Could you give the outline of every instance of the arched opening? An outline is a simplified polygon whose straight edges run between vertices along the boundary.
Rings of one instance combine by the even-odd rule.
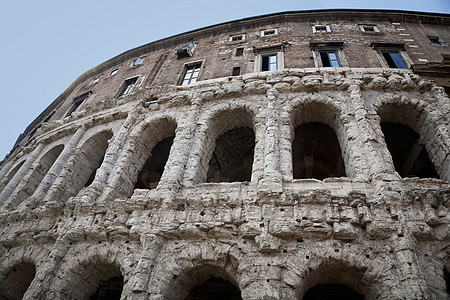
[[[47,152],[43,155],[29,177],[28,181],[22,190],[18,194],[17,198],[17,202],[21,202],[33,194],[36,190],[41,182],[64,148],[64,145],[58,145]]]
[[[0,299],[5,299],[16,300],[22,299],[25,293],[33,280],[35,276],[36,270],[34,264],[28,263],[23,262],[13,267],[5,276],[6,277],[0,278]]]
[[[170,136],[162,140],[153,148],[149,157],[143,166],[140,172],[136,183],[134,188],[143,189],[152,189],[156,188],[160,180],[170,153],[170,150],[174,140],[174,136]]]
[[[75,164],[71,180],[71,185],[67,187],[68,196],[75,196],[82,188],[90,185],[95,178],[96,174],[102,163],[108,146],[108,140],[112,138],[113,134],[111,130],[105,130],[89,138],[82,146],[80,150],[80,155]]]
[[[334,130],[328,125],[316,122],[302,123],[295,130],[295,137],[292,146],[293,174],[293,179],[313,178],[321,180],[328,177],[341,177],[346,175],[344,163],[342,157],[340,145]]]
[[[219,136],[216,140],[214,151],[209,162],[209,167],[207,175],[207,182],[236,182],[251,181],[251,177],[255,144],[255,135],[252,129],[248,127],[238,127],[227,131]]]
[[[313,287],[307,291],[303,297],[303,300],[359,300],[363,300],[364,296],[350,288],[342,284],[332,283],[326,284],[320,284]]]
[[[118,300],[121,298],[121,294],[123,289],[123,284],[124,280],[122,276],[115,276],[113,277],[108,279],[100,282],[100,284],[96,292],[89,298],[92,300]]]
[[[70,275],[70,278],[64,278],[65,286],[63,284],[61,287],[62,298],[73,299],[110,300],[120,300],[125,281],[119,267],[113,264],[91,257],[90,260],[83,261],[77,266],[71,266],[69,270],[65,271],[66,277]]]
[[[217,277],[211,276],[203,282],[195,286],[189,291],[189,295],[184,300],[242,300],[241,294],[239,289],[229,281]]]
[[[7,174],[6,179],[8,183],[14,176],[22,166],[24,164],[25,160],[24,160],[18,164]]]
[[[388,149],[391,154],[395,168],[401,177],[439,178],[434,166],[430,159],[423,143],[420,139],[420,135],[408,126],[397,123],[385,122],[381,124],[381,129],[384,135],[386,144]]]

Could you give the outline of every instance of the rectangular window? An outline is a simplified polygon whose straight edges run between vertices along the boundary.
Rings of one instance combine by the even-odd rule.
[[[325,25],[314,25],[313,28],[313,32],[316,33],[322,33],[329,32],[331,31],[329,26]]]
[[[429,38],[432,45],[442,46],[445,45],[444,41],[439,37],[435,36],[433,37],[427,37]]]
[[[269,29],[265,30],[262,30],[261,32],[261,36],[269,36],[278,34],[278,30],[276,29]]]
[[[230,36],[229,41],[233,42],[237,41],[241,41],[245,40],[245,35],[243,34],[237,34],[239,35],[234,35]]]
[[[124,83],[122,90],[120,94],[120,96],[127,95],[132,91],[137,81],[138,77],[134,77],[134,78],[127,79]]]
[[[398,51],[392,52],[394,51],[383,51],[381,52],[389,67],[391,68],[395,68],[406,69],[407,67],[400,54]]]
[[[83,102],[92,94],[92,91],[89,91],[85,93],[79,96],[78,96],[73,100],[72,105],[66,114],[65,117],[69,116],[78,109]]]
[[[182,83],[182,85],[187,85],[193,83],[194,83],[197,81],[200,70],[201,64],[194,64],[196,65],[187,66],[186,70]]]
[[[275,54],[273,55],[261,56],[261,71],[273,71],[278,69],[278,62],[277,55]]]
[[[110,72],[109,76],[113,76],[113,75],[117,74],[120,68],[116,68],[114,69]]]
[[[244,48],[237,48],[236,51],[236,56],[243,56],[243,54]]]
[[[233,67],[232,72],[232,76],[239,76],[241,73],[241,67]]]
[[[371,25],[364,24],[360,25],[360,27],[361,31],[370,33],[379,32],[379,31],[376,25]]]
[[[336,51],[319,51],[320,55],[320,58],[322,63],[322,67],[340,67]]]
[[[98,77],[94,78],[91,80],[90,85],[94,84],[99,82],[100,78],[101,77]]]
[[[141,64],[143,62],[143,58],[138,58],[133,62],[132,66],[136,66]]]
[[[310,46],[313,51],[313,55],[315,67],[338,67],[347,66],[343,50],[343,42],[327,42],[323,43],[311,43]]]

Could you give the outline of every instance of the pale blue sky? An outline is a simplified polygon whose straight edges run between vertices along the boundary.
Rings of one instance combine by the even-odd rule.
[[[411,1],[406,0],[386,1],[331,1],[327,0],[307,1],[273,1],[265,0],[253,1],[240,0],[216,1],[208,0],[172,1],[132,0],[82,0],[78,1],[60,0],[28,0],[0,0],[0,32],[2,40],[0,50],[0,85],[2,91],[0,101],[0,161],[9,152],[20,133],[60,94],[83,72],[125,51],[159,39],[187,31],[227,21],[283,11],[341,8],[390,9],[450,13],[450,0]]]

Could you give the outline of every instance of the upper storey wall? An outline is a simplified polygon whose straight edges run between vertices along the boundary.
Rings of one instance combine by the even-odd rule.
[[[402,12],[370,11],[318,11],[314,12],[291,12],[240,20],[213,26],[182,34],[152,43],[126,52],[84,73],[28,127],[21,138],[29,139],[41,122],[58,120],[67,116],[74,108],[74,103],[79,102],[78,111],[87,105],[91,105],[107,99],[118,98],[128,79],[137,77],[136,86],[151,86],[176,85],[180,84],[187,68],[193,64],[201,63],[198,81],[231,76],[234,68],[239,67],[241,75],[258,71],[258,53],[274,47],[272,51],[280,51],[282,55],[278,68],[306,68],[321,67],[320,60],[310,45],[316,43],[340,43],[339,59],[342,67],[361,68],[376,68],[387,67],[371,45],[383,43],[403,45],[408,67],[430,63],[440,64],[445,56],[450,56],[450,50],[446,43],[450,43],[449,18],[445,15]],[[176,51],[190,46],[195,46],[191,56],[179,58]],[[445,44],[439,46],[431,44],[430,37],[439,37]],[[371,32],[363,30],[363,25],[374,25],[375,30]],[[317,25],[325,26],[327,32],[314,32]],[[264,35],[264,30],[272,30],[276,34]],[[232,41],[234,35],[243,36],[240,40]],[[238,48],[243,48],[243,55],[237,55]],[[134,65],[136,59],[143,59],[140,64]],[[85,100],[79,101],[84,96],[88,96]]]

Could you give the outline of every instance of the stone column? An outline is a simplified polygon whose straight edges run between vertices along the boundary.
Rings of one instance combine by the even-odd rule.
[[[359,82],[355,82],[348,87],[347,91],[350,97],[354,112],[354,120],[350,122],[351,126],[349,129],[349,142],[348,149],[354,156],[349,158],[355,165],[353,166],[356,179],[367,180],[369,175],[372,178],[385,173],[391,169],[386,163],[385,154],[379,142],[381,132],[376,131],[377,128],[373,126],[377,122],[373,119],[377,117],[377,115],[371,115],[364,106],[364,100],[362,99],[360,83]]]
[[[110,179],[110,175],[113,173],[118,162],[118,159],[122,149],[125,144],[128,137],[131,131],[132,131],[137,120],[137,113],[133,112],[128,114],[127,118],[116,135],[114,135],[112,143],[108,147],[106,152],[102,163],[97,170],[94,181],[88,187],[83,189],[80,194],[88,201],[92,201],[99,195],[104,191],[107,184]]]
[[[44,147],[43,143],[40,143],[33,151],[28,157],[23,165],[13,177],[3,190],[0,196],[0,207],[6,207],[10,201],[6,201],[12,194],[28,172],[38,156],[41,152]]]
[[[136,267],[134,268],[135,272],[130,276],[129,281],[131,285],[132,293],[133,294],[127,295],[127,299],[147,299],[149,290],[148,284],[152,274],[153,268],[156,264],[155,263],[162,246],[164,245],[165,240],[161,237],[152,234],[148,235],[141,235],[142,251],[140,258]]]
[[[282,191],[282,176],[280,170],[280,131],[278,126],[280,122],[279,117],[279,112],[277,100],[278,92],[275,88],[267,90],[266,126],[266,130],[264,140],[264,175],[262,180],[258,184],[258,188],[263,190],[268,189],[272,191]]]
[[[85,127],[80,127],[70,139],[68,143],[64,147],[64,148],[43,179],[34,193],[30,198],[33,198],[37,200],[42,199],[51,187],[63,169],[67,161],[72,154],[81,138],[85,132]]]
[[[171,154],[172,154],[167,162],[164,173],[157,188],[162,188],[171,189],[172,193],[178,190],[183,179],[185,167],[189,158],[189,154],[195,139],[196,122],[200,113],[203,101],[200,97],[196,97],[191,100],[191,105],[189,113],[186,120],[182,120],[177,126],[175,138],[172,145]]]
[[[46,183],[43,189],[38,192],[40,194],[34,193],[30,200],[35,201],[40,201],[43,196],[43,202],[58,202],[58,196],[63,188],[64,190],[65,179],[69,172],[64,168],[67,168],[67,164],[72,156],[78,151],[77,146],[79,142],[83,136],[86,130],[85,126],[81,126],[77,131],[66,146],[58,158],[58,164],[51,168],[52,173],[49,178],[49,182],[51,180],[52,184]]]

